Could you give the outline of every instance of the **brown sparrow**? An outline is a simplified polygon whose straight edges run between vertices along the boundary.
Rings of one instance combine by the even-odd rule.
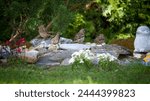
[[[38,27],[38,31],[41,37],[43,38],[47,38],[51,35],[49,34],[48,33],[48,32],[44,26],[45,25],[41,25]]]
[[[75,35],[74,40],[74,42],[81,43],[83,43],[85,38],[85,31],[86,30],[82,29]]]
[[[60,37],[60,36],[59,32],[58,32],[55,37],[51,39],[51,44],[55,45],[59,43]]]
[[[105,43],[105,38],[103,34],[98,34],[100,35],[96,37],[94,41],[96,44],[100,44]]]

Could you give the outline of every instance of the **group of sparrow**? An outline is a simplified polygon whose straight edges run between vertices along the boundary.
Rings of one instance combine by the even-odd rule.
[[[75,36],[74,38],[74,42],[77,43],[83,43],[85,38],[85,29],[81,29]],[[42,25],[40,26],[39,27],[39,33],[42,38],[46,38],[50,36],[50,34],[48,33],[43,25]],[[105,42],[105,38],[103,34],[101,34],[95,38],[94,42],[98,44],[101,44]],[[54,45],[58,44],[60,39],[60,34],[58,31],[55,36],[51,39],[51,43]]]

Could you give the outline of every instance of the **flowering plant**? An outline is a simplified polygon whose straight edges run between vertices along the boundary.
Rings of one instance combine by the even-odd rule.
[[[71,64],[75,62],[82,63],[84,63],[86,59],[87,60],[91,60],[94,56],[94,54],[89,50],[80,50],[79,52],[75,52],[72,54],[72,58],[69,60],[69,64]]]
[[[101,60],[106,61],[107,61],[111,62],[116,60],[118,59],[109,53],[103,53],[101,54],[97,54],[97,58],[101,61]]]
[[[17,46],[20,46],[26,42],[25,38],[20,38],[16,43]]]
[[[96,58],[98,61],[99,66],[102,67],[106,67],[112,62],[118,59],[112,55],[108,53],[96,54],[96,55],[89,50],[81,50],[78,52],[74,52],[72,55],[70,61],[69,59],[69,64],[75,64],[77,67],[77,64],[83,64],[87,66],[85,67],[89,67],[89,64],[94,62],[91,62]]]
[[[109,53],[103,53],[101,54],[97,54],[97,57],[99,61],[99,66],[104,69],[110,69],[112,67],[110,67],[112,64],[113,63],[115,62],[112,62],[118,59]]]
[[[76,65],[76,68],[78,64],[83,64],[86,68],[90,68],[90,66],[92,58],[94,58],[94,54],[89,50],[81,50],[78,52],[74,52],[72,55],[71,59],[69,60],[69,64],[73,64],[73,66]]]

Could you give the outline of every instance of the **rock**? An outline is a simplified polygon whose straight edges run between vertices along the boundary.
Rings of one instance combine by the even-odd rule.
[[[135,48],[134,52],[149,52],[150,50],[150,31],[149,27],[145,26],[140,26],[139,28],[138,26],[136,33],[136,37],[134,41],[134,48]]]
[[[65,59],[68,58],[72,57],[70,56],[76,51],[66,50],[59,50],[55,52],[50,52],[49,55],[49,60],[53,61],[57,61],[60,62]]]
[[[42,66],[59,66],[61,64],[59,62],[49,61],[43,61],[39,60],[41,61],[36,63],[36,64]]]
[[[85,49],[90,49],[92,47],[90,45],[80,44],[77,43],[73,44],[60,44],[60,48],[62,49],[71,50],[77,50],[77,51]]]
[[[20,55],[19,53],[19,58],[23,59],[24,60],[29,63],[36,63],[36,62],[38,59],[39,52],[35,50],[31,50],[29,51],[25,51],[23,54],[23,51]]]
[[[119,58],[120,55],[130,55],[131,54],[130,50],[124,47],[120,46],[113,44],[115,45],[111,45],[105,44],[107,45],[96,46],[91,48],[91,51],[96,54],[107,53],[109,53],[117,58]]]
[[[11,51],[9,46],[0,46],[0,59],[4,59],[8,58],[11,54]]]
[[[55,51],[52,51],[43,55],[39,57],[39,59],[36,64],[44,65],[48,65],[51,66],[53,64],[58,64],[59,63],[60,64],[64,59],[69,58],[71,57],[72,53],[76,52],[75,51],[69,50],[59,50]]]
[[[138,61],[134,58],[129,56],[128,57],[118,60],[117,61],[118,64],[122,65],[126,65],[137,62]]]
[[[69,63],[70,58],[67,58],[65,59],[61,62],[62,67],[63,66],[71,65]]]
[[[60,38],[59,43],[62,44],[69,44],[73,42],[73,40],[61,37]]]
[[[51,51],[55,51],[59,49],[59,45],[57,43],[56,45],[52,44],[50,46],[49,44],[48,50]]]
[[[36,39],[32,39],[30,42],[34,47],[41,46],[45,47],[49,45],[50,43],[51,45],[51,39],[50,38],[44,39],[36,38],[38,39],[34,38]]]
[[[138,52],[134,52],[133,54],[134,58],[141,59],[145,57],[146,55],[146,53]]]

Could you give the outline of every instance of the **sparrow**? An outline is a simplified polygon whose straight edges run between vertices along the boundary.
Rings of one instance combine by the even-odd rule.
[[[49,37],[50,35],[44,26],[45,25],[41,25],[38,27],[38,31],[41,37],[45,39]]]
[[[59,44],[60,37],[60,33],[58,32],[55,37],[51,39],[51,44],[55,45],[58,44]]]
[[[105,43],[105,38],[103,34],[98,34],[100,35],[96,37],[94,41],[96,44],[100,44]]]
[[[74,40],[74,42],[81,43],[83,43],[85,38],[85,31],[86,30],[82,29],[75,35]]]

